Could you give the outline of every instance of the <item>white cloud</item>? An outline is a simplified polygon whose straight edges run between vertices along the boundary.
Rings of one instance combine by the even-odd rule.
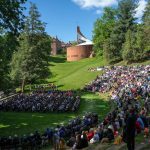
[[[97,8],[96,13],[97,14],[102,14],[103,12],[103,8],[109,6],[116,5],[118,4],[118,0],[72,0],[73,2],[79,6],[84,9]],[[137,20],[140,20],[142,16],[147,3],[147,0],[139,0],[139,6],[137,7],[135,17],[139,19]]]
[[[141,0],[139,1],[139,5],[136,9],[136,12],[135,17],[139,19],[141,19],[142,15],[143,17],[144,10],[146,6],[147,2],[146,0]]]
[[[117,0],[71,0],[82,8],[96,8],[103,7],[101,8],[108,6],[116,5],[117,4]]]
[[[100,9],[96,10],[96,14],[102,14],[103,12],[103,10],[98,10]]]

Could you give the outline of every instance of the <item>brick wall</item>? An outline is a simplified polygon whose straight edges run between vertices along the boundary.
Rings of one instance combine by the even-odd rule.
[[[51,54],[53,55],[57,55],[57,51],[61,49],[62,48],[61,44],[61,40],[60,42],[56,37],[56,39],[54,38],[52,39],[51,48]]]
[[[94,46],[90,45],[81,45],[79,46],[74,46],[67,48],[67,61],[77,61],[85,58],[89,58],[92,52],[92,47]]]

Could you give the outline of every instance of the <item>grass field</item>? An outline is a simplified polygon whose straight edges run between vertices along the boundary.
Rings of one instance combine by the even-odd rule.
[[[105,64],[105,62],[101,60],[103,59],[97,59],[95,58],[82,60],[78,62],[66,62],[64,57],[58,56],[60,57],[50,57],[50,67],[52,74],[46,81],[48,82],[52,82],[57,85],[59,89],[63,90],[72,89],[77,90],[81,96],[81,102],[80,107],[78,111],[74,113],[36,113],[4,112],[0,112],[0,136],[3,135],[12,135],[17,134],[19,135],[28,134],[35,131],[36,130],[43,131],[48,127],[53,127],[57,125],[58,124],[64,124],[74,117],[83,115],[87,112],[96,112],[98,113],[100,118],[102,118],[108,112],[110,107],[107,101],[107,94],[99,96],[98,94],[95,94],[87,92],[81,92],[80,89],[84,87],[85,83],[87,83],[95,78],[100,73],[96,72],[92,72],[88,71],[88,67],[101,66]]]
[[[87,83],[96,77],[99,73],[97,72],[92,72],[88,71],[87,72],[88,68],[93,67],[102,66],[106,64],[106,62],[101,58],[96,58],[86,59],[76,62],[66,62],[66,60],[65,58],[60,56],[61,57],[51,57],[50,59],[51,63],[50,64],[50,68],[53,76],[46,80],[49,82],[52,82],[56,84],[59,88],[64,90],[69,89],[79,89],[83,87],[84,87],[85,83]]]

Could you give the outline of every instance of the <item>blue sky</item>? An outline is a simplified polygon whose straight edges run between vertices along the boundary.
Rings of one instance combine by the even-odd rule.
[[[92,39],[92,33],[94,22],[95,22],[97,18],[101,17],[101,16],[103,12],[103,8],[106,6],[117,6],[117,0],[31,0],[26,3],[27,10],[25,11],[28,12],[28,9],[30,5],[29,2],[32,2],[36,4],[41,15],[41,20],[46,23],[47,23],[46,28],[47,33],[52,36],[56,36],[61,40],[65,42],[76,40],[76,29],[77,25],[79,25],[83,33],[87,38]],[[139,5],[140,7],[137,11],[137,17],[140,17],[142,12],[140,11],[143,10],[146,3],[146,0],[140,0],[141,4]]]

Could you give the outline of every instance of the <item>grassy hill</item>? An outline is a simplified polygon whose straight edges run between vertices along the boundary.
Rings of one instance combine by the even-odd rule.
[[[50,57],[50,69],[52,73],[50,77],[46,79],[46,82],[52,82],[57,85],[59,89],[63,90],[72,89],[77,90],[81,96],[81,102],[80,107],[78,111],[74,113],[37,113],[5,112],[0,112],[0,135],[7,135],[7,136],[16,134],[20,135],[24,134],[28,134],[35,131],[36,130],[43,131],[48,127],[53,127],[57,125],[58,124],[65,124],[71,119],[77,116],[81,116],[85,114],[87,112],[96,112],[98,113],[100,118],[101,118],[106,115],[109,110],[110,112],[110,106],[107,101],[107,94],[102,94],[100,95],[87,92],[81,92],[80,89],[84,87],[85,83],[87,83],[94,79],[101,72],[92,72],[88,71],[88,68],[93,67],[102,66],[108,64],[101,58],[94,58],[86,59],[76,62],[66,62],[66,61],[65,57],[61,56],[56,56],[58,57]],[[150,64],[150,61],[146,61],[141,64]],[[115,65],[122,65],[126,64],[123,62],[119,63]],[[136,65],[139,64],[138,62]]]
[[[87,83],[95,78],[99,73],[100,72],[92,72],[88,71],[88,68],[93,67],[102,66],[106,64],[106,62],[101,58],[89,58],[76,62],[66,62],[66,58],[65,58],[61,56],[56,56],[58,57],[50,57],[50,69],[52,73],[52,77],[46,80],[49,82],[52,82],[58,85],[59,89],[67,90],[68,89],[79,89],[83,87],[84,87],[85,83]]]
[[[78,111],[74,113],[32,113],[10,112],[0,112],[0,135],[11,135],[16,134],[20,135],[24,134],[28,134],[35,131],[36,130],[43,131],[48,127],[52,127],[57,125],[58,124],[65,124],[69,120],[77,116],[81,116],[87,112],[97,112],[101,118],[109,111],[109,105],[107,101],[107,94],[99,96],[98,94],[95,94],[87,92],[80,92],[80,88],[84,87],[85,83],[87,83],[94,79],[99,73],[97,72],[92,72],[88,71],[88,68],[96,66],[101,66],[105,64],[105,63],[101,58],[97,59],[98,58],[85,59],[78,62],[66,62],[64,57],[60,56],[56,56],[58,57],[50,57],[50,69],[52,73],[52,75],[45,81],[50,82],[52,82],[57,85],[59,89],[65,90],[70,89],[78,90],[80,95],[81,95],[81,102],[80,107]]]

